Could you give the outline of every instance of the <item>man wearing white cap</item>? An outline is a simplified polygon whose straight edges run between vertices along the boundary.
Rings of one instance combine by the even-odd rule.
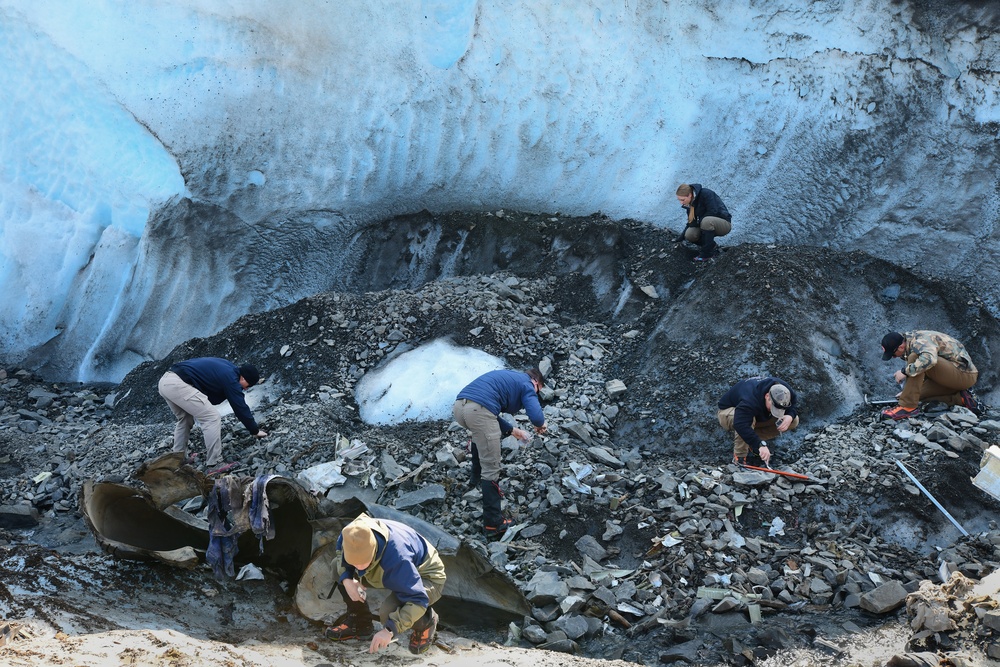
[[[427,651],[434,640],[439,617],[431,607],[441,596],[446,580],[444,565],[437,551],[424,537],[403,523],[361,514],[344,528],[337,542],[337,557],[335,561],[338,578],[338,587],[347,605],[347,612],[342,623],[326,629],[325,636],[334,641],[371,638],[369,653],[374,653],[386,647],[397,636],[412,628],[409,643],[410,653],[421,654]],[[365,591],[366,585],[391,591],[382,604],[379,615],[384,628],[375,634]]]
[[[773,377],[754,377],[738,382],[725,393],[718,403],[718,419],[724,430],[734,433],[734,462],[745,461],[751,448],[757,450],[761,459],[767,465],[772,455],[765,439],[771,440],[780,434],[796,428],[799,424],[796,395],[783,380]]]

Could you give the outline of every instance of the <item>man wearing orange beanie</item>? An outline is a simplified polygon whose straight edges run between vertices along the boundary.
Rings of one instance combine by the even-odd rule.
[[[344,528],[337,542],[337,557],[335,561],[338,577],[338,587],[347,605],[347,612],[342,623],[325,629],[326,636],[333,641],[371,638],[369,653],[374,653],[384,648],[397,636],[411,629],[409,651],[415,654],[425,653],[434,641],[439,617],[431,606],[440,598],[446,579],[444,565],[436,549],[422,536],[407,525],[395,521],[375,518],[362,514]],[[380,616],[383,628],[375,634],[366,594],[366,586],[390,590],[381,607]]]

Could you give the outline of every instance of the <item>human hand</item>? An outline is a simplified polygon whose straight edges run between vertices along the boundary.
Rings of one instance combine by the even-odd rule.
[[[263,438],[268,436],[267,432],[261,429],[255,434],[255,437],[259,438]]]
[[[763,462],[768,465],[771,457],[771,453],[766,443],[762,443],[759,449],[759,455]]]
[[[544,423],[543,425],[534,427],[535,432],[540,435],[547,433],[547,427]]]
[[[896,371],[893,376],[897,384],[905,382],[907,376],[901,371]]]
[[[356,602],[364,602],[366,599],[366,592],[364,587],[358,580],[348,578],[350,579],[344,579],[342,583],[350,598],[352,600]]]
[[[782,433],[788,430],[793,420],[793,418],[787,414],[777,420],[776,425],[777,430]]]
[[[385,648],[392,642],[393,638],[392,632],[388,628],[384,628],[373,636],[368,652],[373,654],[382,649]]]
[[[518,428],[514,428],[510,434],[520,441],[527,443],[531,438],[528,432],[523,429]]]

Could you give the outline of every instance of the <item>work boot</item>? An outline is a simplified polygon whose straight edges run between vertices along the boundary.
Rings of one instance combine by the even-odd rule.
[[[438,615],[429,606],[425,614],[413,626],[410,636],[409,643],[409,651],[414,654],[422,654],[426,652],[433,643],[436,636],[436,631],[438,623]]]
[[[370,639],[374,634],[374,628],[370,611],[366,602],[349,601],[347,605],[348,609],[346,613],[339,617],[333,626],[327,627],[324,633],[327,638],[333,641],[344,641],[354,639]]]
[[[502,492],[497,481],[482,480],[480,487],[482,492],[483,500],[483,518],[484,534],[488,540],[497,539],[503,535],[512,523],[512,521],[503,517],[501,507]]]
[[[975,399],[969,390],[962,390],[961,394],[963,405],[977,416],[981,416],[981,412]]]
[[[921,415],[918,407],[908,408],[901,406],[896,406],[896,407],[883,410],[881,414],[884,417],[896,420],[900,420]]]

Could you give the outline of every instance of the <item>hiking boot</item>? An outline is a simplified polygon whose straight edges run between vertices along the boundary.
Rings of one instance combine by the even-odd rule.
[[[976,401],[969,390],[961,390],[961,395],[964,407],[965,407],[978,416],[981,415]]]
[[[881,414],[884,417],[896,420],[905,419],[911,417],[919,416],[920,412],[919,408],[908,408],[901,406],[896,406],[896,407],[883,410]]]
[[[741,458],[734,454],[733,459],[733,464],[735,464],[739,466],[745,466],[746,464],[746,457]]]
[[[411,631],[409,642],[409,651],[414,654],[421,654],[426,653],[434,641],[438,622],[438,615],[429,607],[426,615],[430,615],[430,620],[426,623],[426,627],[418,628],[416,624]]]
[[[339,619],[341,622],[336,625],[327,627],[324,632],[325,637],[333,641],[344,641],[356,639],[371,639],[374,634],[374,627],[370,619],[364,620],[352,614],[346,614]]]
[[[695,261],[699,261],[704,262],[716,258],[720,255],[721,250],[720,246],[716,244],[708,253],[701,253],[692,258],[694,262]]]
[[[498,526],[492,526],[484,525],[484,533],[488,541],[496,540],[502,537],[513,523],[512,519],[504,517]]]

